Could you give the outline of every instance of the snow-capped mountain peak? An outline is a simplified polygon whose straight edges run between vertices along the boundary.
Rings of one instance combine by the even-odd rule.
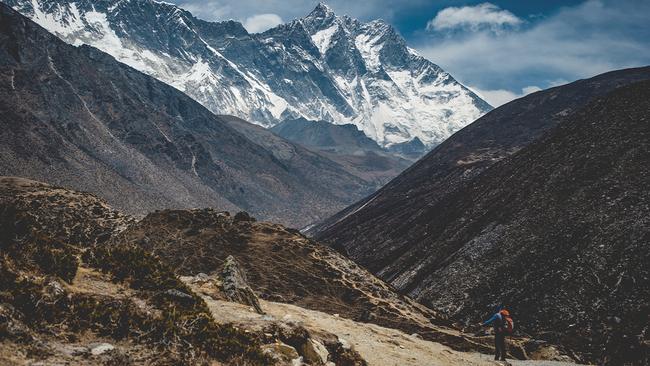
[[[322,19],[331,17],[335,17],[335,14],[331,7],[330,7],[326,4],[320,1],[317,5],[305,18],[320,18]]]
[[[232,21],[209,22],[199,19],[176,5],[152,0],[2,0],[66,41],[75,45],[88,44],[107,52],[126,64],[166,82],[183,91],[216,113],[234,115],[268,127],[290,118],[322,120],[337,124],[352,123],[382,146],[405,144],[417,138],[430,148],[490,109],[489,105],[437,66],[408,48],[404,40],[392,26],[381,20],[364,23],[347,16],[339,16],[327,5],[320,3],[306,16],[258,34],[249,34],[240,23]]]

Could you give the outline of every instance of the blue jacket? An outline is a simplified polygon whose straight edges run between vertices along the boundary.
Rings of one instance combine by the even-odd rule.
[[[484,322],[483,321],[483,326],[487,326],[491,324],[492,324],[496,332],[500,326],[501,328],[503,323],[502,315],[498,312],[497,312],[489,319]]]

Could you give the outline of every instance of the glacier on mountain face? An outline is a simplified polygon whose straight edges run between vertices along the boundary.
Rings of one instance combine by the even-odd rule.
[[[489,105],[439,67],[409,48],[393,27],[381,20],[364,23],[346,16],[338,16],[326,5],[320,4],[308,15],[258,34],[250,34],[236,21],[208,22],[194,17],[188,12],[172,4],[150,0],[3,0],[67,42],[76,45],[87,44],[98,48],[134,68],[157,78],[183,91],[216,113],[234,115],[267,127],[272,126],[287,118],[303,118],[340,124],[351,123],[384,147],[407,143],[417,138],[430,148],[491,109]]]

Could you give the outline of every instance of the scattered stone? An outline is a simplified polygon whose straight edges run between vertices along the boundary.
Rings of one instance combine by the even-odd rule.
[[[347,350],[351,349],[351,346],[348,341],[340,337],[338,337],[338,340],[341,345],[342,348]]]
[[[94,346],[90,349],[91,354],[97,356],[113,350],[116,348],[112,345],[108,343],[101,343]]]
[[[303,345],[300,352],[304,358],[306,362],[314,364],[325,364],[328,359],[329,353],[327,349],[323,344],[318,341],[314,340],[313,338],[309,338]]]
[[[288,345],[280,342],[268,344],[261,346],[262,352],[267,355],[274,359],[278,364],[292,362],[300,358],[301,363],[298,364],[301,365],[302,363],[302,359],[294,347]]]
[[[169,289],[165,291],[164,290],[164,294],[169,297],[179,300],[182,302],[189,303],[193,303],[195,300],[192,296],[186,293],[176,289]]]
[[[34,340],[28,327],[22,322],[16,318],[15,310],[13,306],[4,302],[3,304],[0,304],[0,338],[6,337],[17,340],[32,342]]]
[[[52,301],[57,299],[61,297],[65,294],[65,291],[63,287],[58,281],[54,280],[52,280],[45,286],[44,290],[45,296],[46,294],[47,299]]]
[[[207,274],[200,272],[202,273],[199,273],[195,276],[194,277],[193,282],[206,282],[210,280],[210,278]]]
[[[70,345],[62,345],[59,349],[61,353],[66,354],[72,356],[84,356],[90,354],[90,350],[89,348],[84,346]]]

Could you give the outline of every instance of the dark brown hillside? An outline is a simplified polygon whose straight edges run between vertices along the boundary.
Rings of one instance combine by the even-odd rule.
[[[411,217],[410,228],[398,228],[387,234],[386,241],[395,240],[408,243],[392,260],[377,268],[381,276],[406,293],[462,322],[476,321],[499,302],[509,303],[518,320],[520,331],[563,344],[581,353],[586,360],[601,360],[611,365],[632,364],[647,364],[650,273],[647,265],[650,261],[650,164],[650,82],[640,82],[617,90],[596,99],[583,109],[572,114],[546,135],[510,157],[492,166],[459,190],[429,203],[427,208]],[[352,254],[361,250],[353,247]]]
[[[422,229],[412,225],[415,220],[446,195],[461,188],[488,167],[524,147],[561,121],[568,115],[584,106],[593,98],[604,95],[616,88],[636,81],[650,79],[650,67],[609,72],[589,79],[581,80],[565,85],[534,93],[493,110],[453,135],[377,192],[340,212],[309,230],[309,235],[346,250],[353,259],[377,273],[409,242],[409,234]]]
[[[341,165],[351,174],[358,177],[374,188],[367,193],[372,193],[396,176],[413,163],[415,159],[402,157],[389,152],[381,147],[374,141],[366,136],[352,124],[338,125],[322,121],[310,121],[303,119],[284,121],[268,130],[257,126],[253,126],[235,117],[229,116],[222,116],[230,125],[250,138],[257,136],[268,144],[275,144],[274,140],[286,140],[307,148]]]

